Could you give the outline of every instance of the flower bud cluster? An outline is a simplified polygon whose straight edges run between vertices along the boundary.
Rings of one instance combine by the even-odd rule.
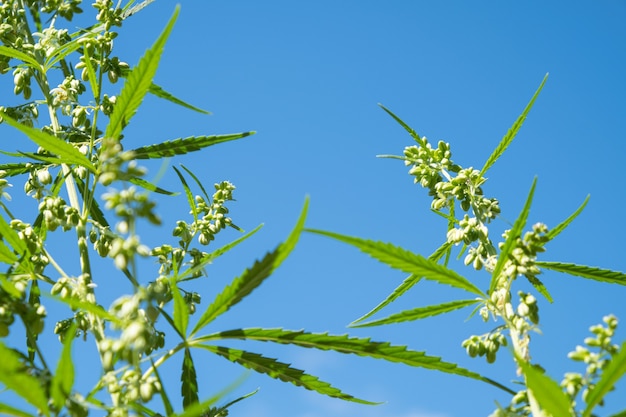
[[[17,95],[22,94],[25,100],[30,99],[32,93],[31,86],[31,78],[33,75],[33,70],[29,67],[18,67],[13,71],[14,81],[14,94]]]
[[[38,335],[43,331],[45,319],[47,315],[45,307],[39,303],[30,303],[22,298],[18,299],[12,297],[7,293],[3,292],[0,296],[0,338],[8,336],[10,331],[10,326],[15,322],[15,315],[19,313],[28,329],[34,335]],[[26,280],[20,281],[26,285]]]
[[[105,30],[108,31],[114,26],[121,27],[123,19],[122,16],[123,11],[119,8],[114,8],[114,4],[113,0],[96,0],[92,5],[98,12],[96,19],[101,22],[105,24]]]
[[[149,199],[149,194],[144,192],[138,192],[136,187],[132,186],[121,191],[113,190],[101,196],[105,202],[105,207],[110,210],[114,210],[115,215],[122,219],[117,225],[118,232],[123,233],[128,233],[130,221],[131,222],[138,218],[144,218],[154,225],[160,225],[160,219],[154,211],[156,203]]]
[[[429,194],[433,196],[437,195],[435,187],[439,183],[443,182],[443,175],[448,175],[446,171],[457,172],[461,169],[451,161],[451,154],[450,145],[443,141],[439,141],[436,149],[433,149],[426,137],[422,137],[418,142],[419,146],[413,145],[404,149],[405,166],[412,166],[409,170],[409,174],[415,177],[415,183],[420,183],[421,186],[430,190]]]
[[[211,241],[215,239],[215,235],[227,226],[232,224],[231,218],[227,217],[229,210],[225,206],[225,202],[233,200],[232,193],[236,187],[226,180],[218,184],[213,184],[216,190],[213,196],[213,202],[208,204],[202,196],[195,196],[195,211],[198,215],[197,219],[190,225],[182,221],[177,222],[177,226],[173,229],[173,235],[180,238],[180,242],[181,246],[186,247],[194,236],[198,233],[198,242],[202,245],[208,245]]]
[[[572,372],[566,373],[561,383],[563,388],[573,401],[581,392],[583,401],[586,401],[587,396],[594,387],[603,372],[612,359],[619,351],[619,346],[612,343],[612,338],[617,328],[618,322],[617,318],[613,315],[608,315],[603,318],[604,326],[602,324],[591,326],[589,330],[593,333],[594,336],[585,338],[584,342],[585,346],[577,346],[575,350],[567,355],[572,360],[586,364],[586,370],[584,375],[580,373]]]
[[[43,29],[42,32],[34,32],[32,36],[38,37],[39,41],[34,46],[34,51],[41,52],[48,58],[63,45],[71,41],[71,39],[67,29],[57,29],[51,26],[51,27]]]
[[[73,20],[73,15],[82,13],[82,9],[79,7],[82,0],[45,0],[41,7],[41,11],[45,13],[57,14],[69,21]]]
[[[5,114],[20,123],[30,127],[33,127],[35,119],[36,121],[40,112],[39,111],[36,103],[32,102],[13,107],[8,107],[0,106],[0,123],[4,122],[3,121],[2,114]],[[0,62],[1,65],[1,59]]]
[[[77,209],[67,205],[65,201],[60,197],[56,196],[47,196],[40,202],[38,209],[42,215],[47,228],[51,231],[55,231],[60,226],[65,231],[77,226],[80,221],[80,215]],[[39,173],[47,173],[47,170],[43,170]]]
[[[5,178],[7,174],[5,170],[0,170],[0,199],[4,199],[8,201],[12,200],[10,194],[5,190],[8,188],[12,187],[12,183],[11,185]]]
[[[94,248],[101,257],[105,257],[108,256],[110,251],[113,240],[118,236],[112,233],[108,227],[93,227],[89,233],[89,241],[93,244]]]
[[[41,257],[36,256],[41,253],[43,246],[40,238],[30,224],[25,223],[18,219],[13,219],[10,223],[11,228],[17,231],[19,237],[26,245],[26,247],[31,256],[31,262],[42,262],[44,267],[50,261]]]
[[[142,303],[148,301],[148,295],[146,291],[141,289],[136,294],[119,297],[112,305],[109,312],[118,318],[118,322],[112,322],[111,329],[120,331],[119,338],[108,337],[99,341],[98,346],[102,359],[104,368],[111,370],[118,360],[122,360],[132,364],[137,362],[141,356],[163,347],[165,342],[165,334],[155,329],[154,324],[150,319],[144,308],[142,308]]]
[[[537,301],[535,297],[531,294],[520,291],[518,293],[520,300],[517,309],[517,314],[521,317],[526,318],[536,325],[539,321]]]
[[[473,358],[477,356],[481,357],[485,356],[488,363],[494,363],[496,359],[496,355],[500,347],[501,346],[507,346],[507,339],[499,330],[491,333],[480,336],[474,335],[464,341],[461,346],[465,348],[468,355]]]
[[[145,173],[145,169],[137,165],[134,155],[132,151],[123,151],[123,148],[119,140],[111,138],[103,138],[98,157],[99,163],[99,172],[98,181],[102,184],[107,186],[117,180],[122,180],[134,177],[142,177]]]
[[[85,91],[85,87],[80,80],[75,79],[74,77],[70,75],[65,78],[62,83],[50,91],[52,98],[52,106],[61,109],[62,114],[67,115],[73,114],[74,109],[78,103],[78,96]],[[77,124],[79,125],[85,124],[83,123]]]
[[[546,250],[544,246],[550,238],[547,236],[548,230],[546,225],[542,223],[537,223],[533,225],[532,230],[526,233],[523,238],[517,238],[513,249],[505,266],[502,279],[515,279],[518,275],[523,275],[533,283],[541,272],[535,264],[537,254]],[[505,241],[508,237],[509,229],[502,234]],[[499,245],[501,249],[504,245],[503,241]]]
[[[101,379],[100,384],[106,387],[113,400],[114,407],[109,414],[111,416],[125,417],[129,416],[128,411],[128,405],[135,404],[141,402],[146,403],[150,401],[155,393],[160,392],[162,388],[158,380],[155,376],[142,377],[140,369],[126,369],[118,379],[116,372],[111,371],[106,373]]]

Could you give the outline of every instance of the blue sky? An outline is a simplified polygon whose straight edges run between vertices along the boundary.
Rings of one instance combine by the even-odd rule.
[[[382,103],[431,141],[450,141],[455,163],[480,168],[531,97],[547,72],[550,78],[514,144],[489,172],[485,193],[500,200],[504,219],[494,222],[495,231],[506,229],[519,213],[535,175],[539,179],[529,223],[542,221],[553,227],[570,214],[590,194],[591,202],[576,222],[549,246],[543,260],[573,262],[625,271],[620,214],[626,199],[623,165],[626,149],[623,122],[626,115],[626,2],[522,2],[326,1],[232,1],[182,2],[181,14],[165,51],[155,82],[179,97],[213,112],[211,116],[196,114],[150,97],[128,127],[125,140],[127,148],[193,135],[257,131],[254,136],[176,160],[184,163],[208,184],[226,179],[238,186],[231,209],[233,221],[247,231],[264,222],[256,236],[214,264],[201,287],[204,307],[222,286],[283,239],[294,224],[306,196],[311,199],[307,226],[393,243],[428,256],[445,238],[446,223],[430,212],[427,192],[414,184],[400,161],[375,158],[379,154],[400,154],[412,139],[376,105]],[[505,405],[509,399],[495,389],[475,381],[379,361],[287,347],[245,344],[249,350],[277,357],[314,374],[353,395],[385,403],[374,408],[327,398],[252,373],[228,398],[232,399],[260,387],[259,393],[231,408],[231,415],[242,417],[290,416],[303,417],[449,417],[490,414],[496,399]],[[352,248],[316,235],[304,235],[292,256],[262,287],[216,322],[212,330],[263,326],[345,334],[347,324],[376,305],[403,280],[405,275],[379,264]],[[557,380],[568,370],[582,371],[565,356],[588,335],[588,327],[610,312],[626,321],[625,289],[551,273],[542,276],[556,303],[539,300],[543,334],[532,337],[532,355]],[[379,328],[349,330],[350,334],[407,345],[508,383],[516,374],[505,351],[495,366],[467,357],[460,345],[466,337],[492,329],[476,319],[466,322],[468,311],[443,317]],[[158,35],[174,9],[174,2],[158,1],[126,22],[117,42],[119,56],[133,65]],[[210,396],[242,375],[241,369],[209,355],[196,354],[202,396]],[[428,284],[416,287],[381,314],[452,300],[463,295]],[[187,214],[181,199],[159,199],[163,220],[173,222]],[[605,403],[607,415],[625,408],[618,391]],[[145,241],[156,243],[168,237],[170,227],[145,233]],[[181,188],[171,168],[159,184],[166,188]],[[484,288],[488,275],[473,275],[458,266]],[[177,380],[178,361],[165,374],[173,381]],[[221,244],[239,236],[233,230],[222,234]],[[150,179],[160,166],[151,164]],[[623,328],[616,340],[626,340]],[[153,272],[146,267],[146,282]]]

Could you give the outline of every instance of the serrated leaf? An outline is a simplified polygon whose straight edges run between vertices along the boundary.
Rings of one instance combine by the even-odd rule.
[[[153,83],[152,83],[149,89],[149,93],[157,97],[161,98],[188,109],[194,111],[207,115],[211,114],[210,112],[199,108],[188,103],[176,97],[170,93],[166,91],[161,87]]]
[[[0,342],[0,373],[0,382],[8,389],[13,391],[27,402],[37,408],[39,412],[47,416],[51,415],[48,405],[47,396],[38,379],[34,376],[27,373],[27,368],[20,362],[20,357],[17,353]]]
[[[161,378],[157,368],[154,363],[151,357],[150,359],[151,363],[157,380],[161,387],[159,391],[163,404],[166,415],[170,416],[174,414],[174,411],[169,397],[166,392],[165,388],[165,384]]]
[[[0,262],[10,265],[11,265],[18,260],[18,258],[15,254],[10,248],[6,246],[2,240],[0,240]]]
[[[181,166],[192,178],[196,183],[201,190],[207,202],[211,202],[211,198],[208,194],[202,183],[199,179],[192,171],[182,164],[181,165]]]
[[[113,111],[110,117],[104,136],[115,139],[119,139],[122,131],[134,115],[141,104],[151,85],[159,64],[160,58],[167,40],[177,19],[180,7],[176,6],[173,14],[163,31],[155,42],[145,53],[140,60],[137,66],[130,72],[118,97]]]
[[[277,247],[274,251],[269,253],[260,261],[256,261],[252,267],[245,270],[243,274],[236,278],[218,295],[201,316],[191,333],[192,336],[220,315],[239,302],[248,295],[255,289],[279,267],[296,245],[304,226],[309,202],[307,198],[295,227],[293,229],[287,239]]]
[[[189,312],[188,307],[181,294],[178,288],[174,279],[170,279],[170,284],[172,295],[174,303],[173,320],[176,327],[180,334],[186,335],[189,319]]]
[[[12,48],[2,45],[0,48],[0,55],[7,56],[7,57],[17,59],[25,63],[29,64],[33,68],[41,71],[41,66],[37,60],[33,56]]]
[[[540,406],[542,410],[547,412],[554,417],[560,417],[573,416],[569,399],[560,387],[558,383],[551,378],[522,359],[518,359],[518,363],[526,379],[526,387],[530,390]]]
[[[583,417],[587,417],[590,416],[592,411],[595,406],[601,403],[605,395],[611,391],[617,383],[623,377],[626,372],[626,342],[623,342],[618,353],[614,355],[603,370],[599,379],[593,388],[591,388],[586,398],[587,407],[583,413]]]
[[[441,357],[428,356],[423,352],[410,350],[405,346],[392,345],[388,342],[375,342],[368,338],[359,338],[346,335],[331,335],[327,333],[309,333],[302,330],[296,331],[277,329],[248,328],[220,332],[190,340],[189,343],[194,345],[199,342],[204,342],[213,340],[232,339],[254,340],[259,341],[295,345],[302,347],[333,351],[346,354],[351,354],[394,362],[416,367],[424,368],[462,376],[485,382],[515,395],[515,392],[496,382],[479,374],[460,367],[452,363],[441,361]]]
[[[215,259],[218,258],[239,244],[246,240],[262,228],[262,224],[243,236],[221,247],[214,251],[203,256],[199,262],[195,262],[195,265],[187,270],[179,274],[179,282],[189,280],[194,278],[190,277],[197,272],[202,270]]]
[[[148,181],[138,177],[132,177],[127,180],[131,183],[137,185],[149,191],[158,193],[163,195],[174,196],[178,195],[179,193],[166,190],[159,187],[153,184]]]
[[[377,260],[395,269],[420,276],[425,278],[431,280],[483,296],[483,292],[468,280],[452,270],[420,255],[411,252],[390,243],[369,240],[343,235],[336,233],[312,229],[305,229],[309,232],[318,234],[332,238],[349,244],[355,247]]]
[[[178,176],[180,180],[184,190],[191,211],[194,219],[194,222],[198,220],[198,216],[197,209],[194,196],[184,177],[180,171],[176,167],[172,167]]]
[[[367,327],[412,321],[413,321],[446,313],[472,305],[481,302],[477,299],[471,300],[460,300],[424,307],[417,308],[400,312],[381,319],[367,322],[353,323],[349,327]]]
[[[51,397],[56,408],[60,410],[65,404],[66,400],[71,393],[74,382],[74,366],[71,354],[71,348],[72,344],[75,339],[76,324],[72,324],[65,336],[63,347],[57,366],[56,371],[52,379],[50,389]]]
[[[546,73],[540,85],[523,111],[503,138],[490,156],[481,170],[480,176],[483,177],[487,170],[495,163],[508,147],[519,131],[522,126],[536,99],[543,88],[548,76]]]
[[[163,142],[159,144],[149,145],[132,150],[136,159],[155,159],[169,157],[186,154],[192,152],[198,151],[210,146],[246,137],[256,132],[242,132],[242,133],[222,135],[204,136],[197,136],[175,139],[175,140]]]
[[[572,275],[612,284],[626,285],[626,274],[622,273],[622,272],[594,267],[579,265],[577,264],[554,262],[536,261],[536,265],[543,268]]]
[[[189,348],[185,348],[181,377],[181,392],[183,399],[183,407],[186,408],[193,404],[198,402],[198,388],[196,376],[196,372],[192,357]]]
[[[28,173],[35,169],[41,168],[47,165],[42,163],[11,163],[7,164],[0,164],[0,170],[5,171],[4,177],[10,177],[23,174]]]
[[[571,214],[568,218],[552,229],[548,230],[547,236],[550,240],[554,239],[557,235],[561,233],[583,210],[587,204],[590,198],[589,194],[583,202],[574,213]]]
[[[550,294],[545,286],[542,281],[537,278],[533,276],[526,276],[527,279],[539,293],[543,295],[550,303],[553,303],[553,300]]]
[[[375,403],[360,399],[348,394],[344,393],[340,390],[312,375],[305,373],[305,371],[292,367],[288,364],[280,362],[275,359],[266,357],[258,354],[236,349],[225,347],[199,344],[194,346],[202,348],[221,356],[232,362],[237,363],[247,368],[274,378],[327,396],[357,403],[374,405]]]
[[[31,414],[13,407],[6,404],[0,403],[0,415],[12,416],[17,417],[35,417],[35,416]]]
[[[509,258],[509,256],[514,247],[516,241],[521,235],[521,233],[526,224],[533,198],[537,180],[537,178],[535,177],[523,208],[510,231],[498,257],[498,260],[492,274],[489,293],[491,294],[504,267]]]
[[[421,137],[416,132],[397,116],[387,108],[381,104],[377,104],[388,114],[407,131],[417,143],[422,144],[423,144],[423,141]]]
[[[397,299],[421,280],[422,276],[411,274],[397,287],[394,290],[389,296],[366,314],[355,320],[349,324],[349,327],[358,327],[357,324],[361,322],[370,317]]]
[[[54,136],[35,128],[30,127],[20,123],[3,113],[2,112],[1,116],[7,124],[17,129],[26,135],[29,139],[49,152],[59,157],[56,163],[76,164],[84,167],[95,173],[96,171],[92,163],[72,145]]]

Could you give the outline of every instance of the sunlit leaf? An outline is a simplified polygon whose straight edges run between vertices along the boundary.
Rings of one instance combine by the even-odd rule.
[[[187,201],[194,219],[194,222],[198,220],[198,214],[194,196],[185,178],[179,170],[175,166],[173,168],[180,180],[184,190]]]
[[[366,327],[390,324],[409,321],[413,321],[446,313],[478,303],[480,300],[475,299],[473,300],[462,300],[445,303],[403,311],[378,320],[369,321],[367,322],[351,323],[350,327]]]
[[[444,284],[471,292],[480,295],[484,295],[484,293],[468,280],[452,270],[420,255],[411,252],[390,243],[379,242],[343,235],[336,233],[312,229],[307,229],[308,232],[319,234],[347,243],[355,247],[381,262],[401,271],[417,275]]]
[[[145,189],[149,191],[154,192],[165,195],[173,196],[178,195],[178,193],[165,190],[153,184],[148,181],[138,177],[133,177],[128,179],[128,181]]]
[[[515,392],[500,384],[479,374],[460,367],[452,363],[441,361],[441,357],[427,356],[424,352],[408,350],[406,346],[392,345],[388,342],[375,342],[368,338],[359,338],[346,335],[330,335],[326,333],[309,333],[301,330],[297,331],[278,329],[249,328],[225,331],[196,338],[188,342],[194,346],[199,342],[226,339],[235,339],[252,340],[285,344],[296,345],[301,347],[335,351],[340,353],[351,354],[394,362],[416,367],[429,369],[462,376],[482,381],[490,384],[508,392],[514,394]]]
[[[186,408],[191,405],[198,402],[198,386],[196,376],[196,372],[193,360],[189,348],[185,348],[181,377],[181,392],[183,399],[183,407]]]
[[[41,70],[41,66],[37,60],[32,56],[24,52],[2,45],[0,47],[0,55],[7,56],[7,57],[17,59],[25,63],[30,64],[31,67],[38,70]]]
[[[251,231],[250,232],[231,242],[202,257],[200,261],[194,263],[194,266],[185,271],[181,272],[179,275],[179,281],[185,281],[190,279],[197,272],[202,270],[215,259],[218,258],[239,244],[246,240],[261,229],[263,225],[261,224]]]
[[[583,210],[587,204],[590,198],[589,194],[583,202],[574,213],[571,214],[568,218],[558,225],[548,231],[547,236],[550,240],[554,239],[557,235],[561,233]]]
[[[518,363],[526,379],[526,385],[533,395],[542,409],[551,415],[560,417],[573,416],[571,409],[569,398],[562,390],[557,382],[532,365],[521,359],[518,359]]]
[[[307,198],[296,225],[286,240],[277,247],[274,251],[269,253],[260,261],[256,261],[252,267],[245,270],[243,274],[236,278],[218,295],[201,316],[191,333],[192,336],[220,315],[239,302],[248,295],[255,289],[279,267],[296,245],[304,226],[309,202]]]
[[[516,241],[521,235],[521,233],[526,224],[535,190],[537,179],[535,178],[533,182],[524,206],[513,226],[509,231],[507,239],[504,244],[498,257],[498,260],[492,274],[489,293],[491,293],[495,288],[498,279],[506,263],[509,259],[509,255],[514,248]]]
[[[35,417],[34,415],[18,409],[13,407],[6,404],[0,403],[0,415],[19,417]]]
[[[397,116],[387,108],[381,104],[379,103],[378,105],[406,130],[413,138],[417,143],[422,144],[423,142],[422,138],[416,132]]]
[[[170,400],[168,395],[167,395],[164,382],[161,378],[157,368],[151,358],[152,368],[154,370],[155,376],[161,387],[159,391],[163,404],[166,415],[170,416],[174,414],[174,411]]]
[[[590,416],[592,411],[595,406],[601,403],[605,395],[611,391],[619,380],[623,377],[626,372],[626,342],[623,342],[618,353],[614,355],[603,370],[599,379],[593,388],[591,388],[586,398],[587,407],[583,413],[583,417],[587,417]]]
[[[174,279],[171,279],[170,282],[171,291],[174,303],[173,319],[175,326],[182,335],[186,335],[189,318],[189,312],[188,307],[181,294],[178,288]]]
[[[131,72],[126,79],[123,87],[116,101],[116,104],[109,120],[104,136],[115,139],[119,139],[122,131],[134,115],[141,104],[151,85],[157,70],[162,52],[179,13],[180,7],[177,6],[172,16],[161,34],[156,41],[145,53],[140,60],[138,64]]]
[[[201,150],[207,147],[218,144],[246,137],[256,132],[244,132],[235,134],[207,136],[198,136],[176,139],[171,141],[167,141],[159,144],[149,145],[132,150],[136,159],[155,159],[180,155]]]
[[[65,404],[66,400],[71,393],[74,382],[74,365],[71,354],[71,349],[72,343],[75,339],[76,325],[72,323],[72,325],[65,335],[65,339],[63,343],[63,347],[57,366],[56,371],[51,381],[50,391],[53,402],[56,408],[61,409]]]
[[[17,353],[0,342],[0,373],[0,382],[8,389],[13,391],[29,403],[34,406],[42,413],[47,416],[51,415],[48,404],[47,396],[37,377],[28,373],[24,364],[20,361],[20,357]]]
[[[366,404],[377,404],[347,394],[314,376],[310,375],[299,369],[292,367],[288,364],[280,362],[275,359],[266,357],[258,354],[226,347],[198,344],[194,346],[202,348],[219,355],[232,362],[237,363],[247,368],[285,382],[314,391],[320,394],[348,401]]]
[[[356,324],[361,322],[370,317],[397,299],[421,280],[422,276],[411,274],[397,287],[394,290],[388,297],[367,313],[359,318],[350,323],[349,327],[358,327]]]
[[[536,99],[543,88],[548,76],[546,73],[540,85],[523,111],[521,115],[520,115],[492,153],[487,160],[480,173],[480,176],[484,176],[486,172],[500,157],[508,147],[519,131],[522,126]]]
[[[602,282],[622,285],[626,285],[626,274],[617,271],[568,263],[552,262],[536,261],[536,265],[542,268],[590,279]]]
[[[159,86],[153,83],[149,87],[149,93],[183,107],[188,109],[194,111],[204,114],[212,114],[205,110],[201,109],[186,102],[176,97]]]
[[[2,113],[1,116],[7,124],[19,130],[27,136],[31,140],[38,145],[58,157],[56,163],[60,164],[63,163],[80,165],[95,173],[95,168],[91,162],[71,144],[61,139],[35,128],[24,125]]]

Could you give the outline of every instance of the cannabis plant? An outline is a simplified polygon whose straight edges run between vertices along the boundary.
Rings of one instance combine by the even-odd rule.
[[[500,242],[490,234],[489,225],[500,216],[501,209],[499,201],[484,194],[485,175],[514,139],[547,79],[547,75],[522,113],[480,169],[462,167],[453,162],[450,144],[443,141],[433,144],[416,132],[387,108],[381,107],[408,132],[416,144],[405,148],[402,156],[383,156],[403,161],[415,183],[426,189],[432,198],[431,211],[447,220],[447,230],[442,244],[428,258],[392,244],[358,238],[320,230],[308,231],[330,237],[354,246],[377,260],[410,275],[386,298],[369,312],[351,323],[352,327],[378,326],[422,319],[462,309],[471,309],[471,316],[476,315],[488,325],[486,333],[468,336],[461,344],[470,357],[484,358],[488,363],[494,363],[503,347],[507,347],[517,366],[521,390],[512,392],[511,404],[504,406],[498,405],[492,417],[525,416],[591,416],[626,371],[626,341],[617,346],[612,339],[618,324],[617,318],[610,314],[603,318],[603,324],[591,327],[592,337],[584,339],[584,346],[577,346],[568,357],[586,365],[585,372],[568,372],[560,383],[549,377],[541,366],[533,362],[531,357],[530,334],[539,330],[539,301],[541,297],[552,304],[553,298],[539,277],[543,270],[555,271],[615,285],[626,285],[626,274],[610,270],[568,263],[538,260],[546,250],[546,245],[560,234],[583,210],[589,198],[569,217],[551,229],[543,223],[536,223],[525,230],[536,184],[536,178],[532,183],[526,202],[512,226],[502,234]],[[369,319],[422,280],[428,280],[464,291],[468,297],[435,305],[419,307],[374,320]],[[460,247],[456,256],[468,267],[485,272],[487,280],[473,282],[451,268],[450,263],[455,247]],[[535,290],[535,294],[519,289],[519,280],[527,280]],[[615,416],[626,416],[625,410]]]
[[[3,93],[0,122],[14,129],[2,139],[2,152],[7,162],[0,164],[0,324],[0,382],[5,388],[0,399],[0,414],[24,417],[38,415],[83,417],[88,415],[129,416],[225,416],[229,407],[250,394],[223,405],[220,394],[206,395],[207,388],[198,387],[195,352],[199,349],[275,379],[344,400],[370,404],[280,360],[229,346],[229,341],[245,340],[293,345],[387,360],[459,375],[507,389],[491,379],[419,351],[369,339],[281,329],[250,328],[216,329],[214,320],[245,299],[286,260],[302,233],[307,211],[307,201],[290,235],[277,247],[253,262],[216,294],[199,294],[188,287],[189,280],[211,280],[206,271],[212,262],[258,232],[258,226],[245,234],[229,215],[236,186],[224,179],[200,178],[182,165],[173,169],[180,182],[180,192],[166,190],[145,179],[146,169],[139,162],[179,156],[248,136],[255,132],[195,136],[139,145],[143,138],[126,138],[127,129],[148,93],[195,112],[207,112],[178,98],[153,82],[165,46],[179,13],[178,6],[160,34],[134,66],[116,53],[117,30],[151,2],[97,0],[86,6],[79,0],[0,0],[0,73],[12,78],[12,92]],[[161,218],[154,195],[183,199],[189,207],[174,220]],[[159,374],[159,368],[175,359],[182,365],[176,388]],[[158,245],[149,248],[140,237],[143,230],[158,227],[166,223]],[[76,363],[72,352],[92,350],[98,362]],[[227,228],[244,233],[229,243],[219,245]],[[94,385],[77,384],[79,375],[96,376]],[[117,292],[112,303],[104,302],[103,287]],[[60,355],[51,355],[50,342],[61,343]],[[10,198],[17,188],[25,192],[16,205]],[[110,283],[126,279],[130,292]],[[97,257],[107,262],[110,268],[95,267]],[[174,389],[182,394],[176,401],[167,393]],[[78,31],[72,20],[84,13]],[[67,247],[76,247],[77,257],[68,256]],[[205,181],[216,182],[210,191]],[[198,308],[209,297],[206,308]],[[214,379],[228,381],[229,375]]]

